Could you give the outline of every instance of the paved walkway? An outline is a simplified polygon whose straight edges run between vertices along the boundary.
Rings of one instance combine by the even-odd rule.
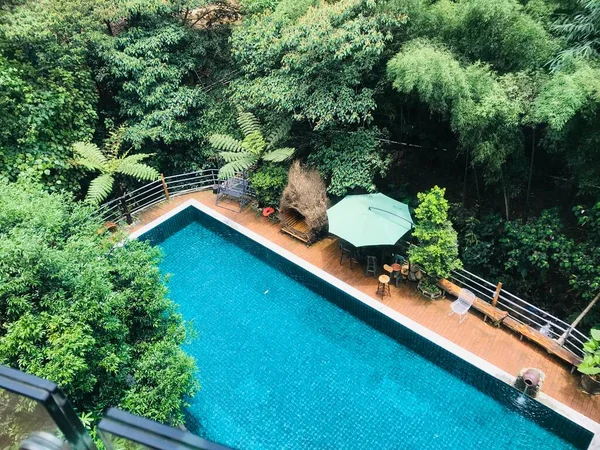
[[[550,396],[596,421],[600,423],[600,398],[583,393],[580,388],[579,375],[570,373],[570,368],[560,361],[549,355],[542,349],[528,342],[519,340],[519,336],[504,328],[498,328],[483,322],[482,317],[472,311],[460,326],[457,319],[448,317],[450,300],[427,301],[417,292],[413,283],[400,285],[399,289],[391,286],[392,297],[385,297],[384,303],[413,320],[423,325],[509,373],[516,376],[522,367],[537,367],[546,373],[546,379],[542,390]],[[215,206],[215,197],[209,190],[177,197],[143,212],[136,223],[132,227],[132,231],[152,221],[190,198],[197,200],[253,231],[376,299],[382,299],[375,296],[377,281],[373,278],[366,278],[362,267],[349,268],[347,263],[343,266],[339,266],[339,252],[337,239],[333,237],[326,238],[309,247],[285,234],[280,232],[279,227],[248,208],[239,213]]]

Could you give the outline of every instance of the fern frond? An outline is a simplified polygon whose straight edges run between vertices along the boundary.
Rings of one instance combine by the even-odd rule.
[[[270,131],[267,137],[267,150],[273,149],[276,146],[284,139],[285,139],[291,130],[292,123],[293,122],[289,119],[283,121],[277,126]]]
[[[91,181],[86,197],[86,201],[96,205],[100,204],[101,202],[109,196],[112,190],[114,182],[113,176],[109,174],[102,174]]]
[[[147,165],[140,163],[128,163],[124,159],[119,165],[116,171],[119,173],[133,177],[139,180],[157,180],[160,175],[157,170]]]
[[[245,152],[246,150],[242,144],[242,142],[232,137],[227,135],[218,134],[214,134],[209,137],[209,141],[212,146],[216,149],[220,151],[237,152]]]
[[[281,162],[286,160],[290,158],[295,152],[295,148],[279,148],[266,153],[262,156],[264,161],[275,162]]]
[[[121,148],[123,140],[125,135],[126,129],[125,127],[121,125],[117,129],[110,132],[108,138],[104,142],[104,150],[107,155],[111,155],[114,159],[117,157]]]
[[[237,174],[247,170],[251,167],[256,163],[256,159],[253,155],[249,155],[249,156],[230,162],[221,167],[219,171],[219,179],[226,179],[234,176]]]
[[[124,164],[137,163],[138,163],[150,157],[154,156],[154,154],[141,153],[137,153],[137,154],[126,155],[121,158],[120,163]]]
[[[242,143],[243,147],[248,151],[257,156],[259,156],[264,150],[266,146],[266,142],[265,142],[261,133],[257,131],[251,133],[245,137]]]
[[[239,153],[233,152],[221,152],[220,154],[219,152],[219,157],[223,159],[226,163],[233,161],[248,158],[246,157],[251,156],[256,160],[255,156],[248,152]]]
[[[74,162],[90,170],[104,170],[107,161],[106,158],[99,148],[94,143],[77,142],[73,144],[72,148],[75,155]]]
[[[262,134],[260,124],[258,120],[254,114],[247,112],[240,112],[238,115],[238,124],[244,135],[244,136],[248,136],[249,134],[257,132]]]

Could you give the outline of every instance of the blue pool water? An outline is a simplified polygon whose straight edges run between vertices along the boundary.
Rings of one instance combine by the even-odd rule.
[[[367,308],[277,255],[193,208],[189,208],[142,237],[160,246],[165,255],[161,270],[172,275],[169,282],[170,296],[179,306],[184,318],[193,322],[198,336],[183,349],[196,358],[202,387],[188,410],[188,425],[191,430],[209,439],[232,447],[246,449],[460,449],[482,448],[493,449],[561,449],[586,448],[592,438],[590,433],[535,402],[527,400],[524,406],[518,406],[516,391],[377,313]]]

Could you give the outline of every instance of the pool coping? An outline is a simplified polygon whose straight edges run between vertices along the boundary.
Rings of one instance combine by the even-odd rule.
[[[247,237],[273,251],[282,257],[297,265],[346,293],[356,298],[366,305],[385,315],[428,340],[503,382],[513,385],[516,377],[483,359],[442,336],[355,288],[269,240],[254,232],[194,199],[189,199],[161,216],[133,232],[128,237],[129,241],[135,239],[181,212],[189,207],[193,207],[235,230]],[[600,424],[544,393],[540,391],[536,400],[573,422],[588,430],[594,435],[587,450],[600,450]]]

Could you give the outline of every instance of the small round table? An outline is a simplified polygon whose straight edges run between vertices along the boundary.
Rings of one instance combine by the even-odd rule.
[[[392,270],[391,277],[395,282],[395,286],[398,287],[398,283],[401,278],[401,273],[402,267],[400,264],[396,263],[391,266]]]

